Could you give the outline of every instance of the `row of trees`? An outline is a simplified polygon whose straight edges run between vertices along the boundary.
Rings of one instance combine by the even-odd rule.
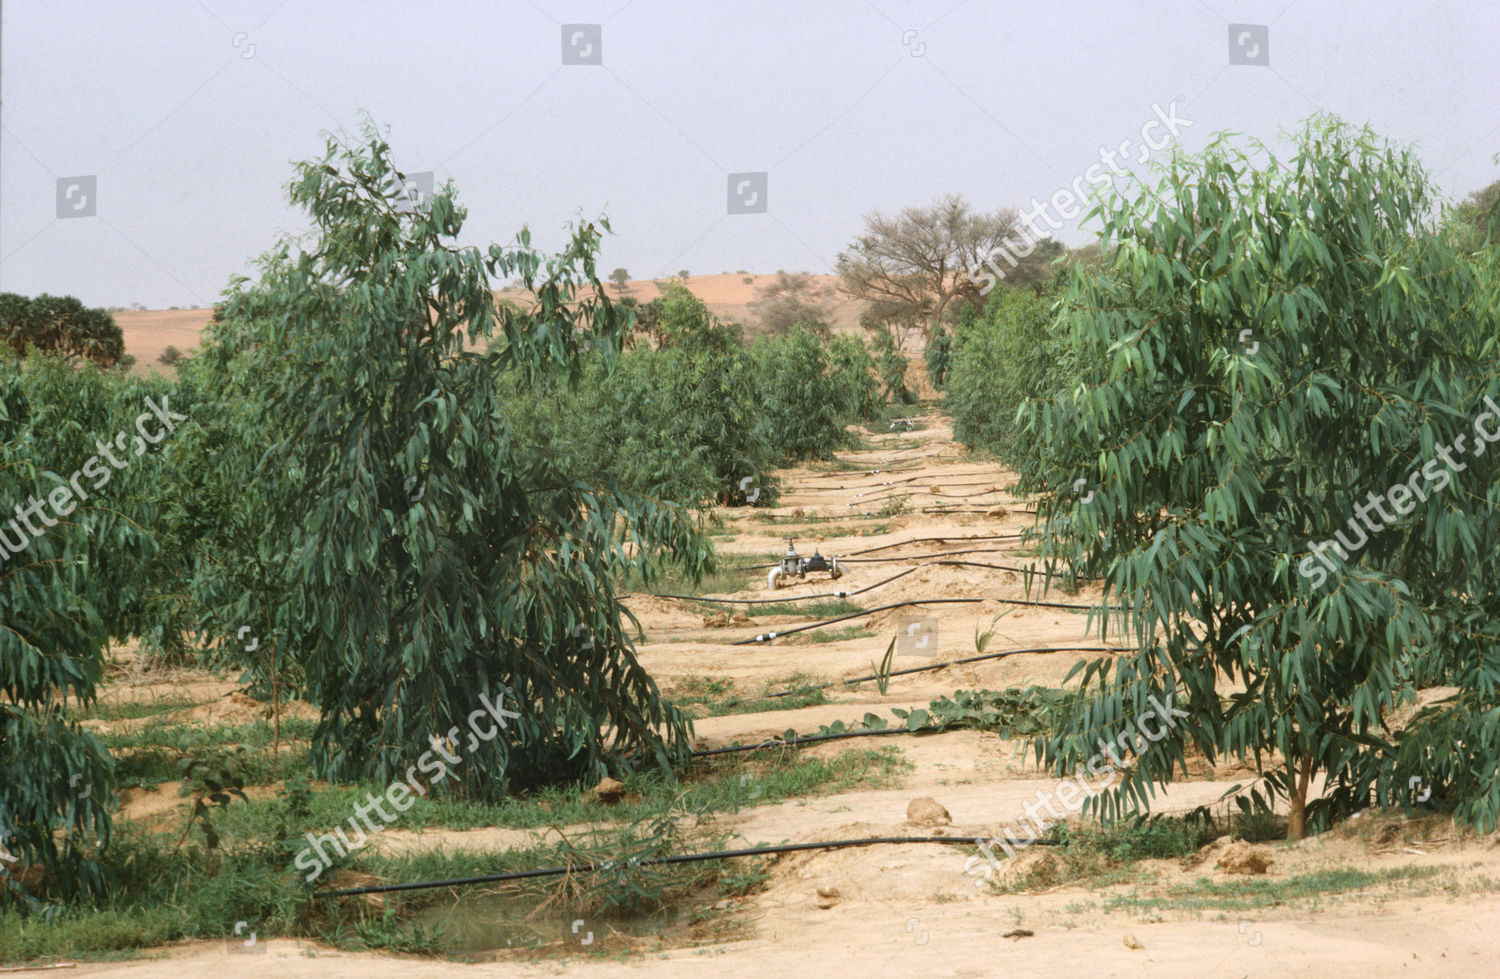
[[[785,461],[827,454],[847,441],[846,426],[880,407],[873,361],[857,338],[830,339],[802,327],[748,345],[683,288],[666,290],[646,331],[608,296],[595,267],[604,221],[577,228],[560,255],[538,253],[524,230],[510,246],[459,246],[465,213],[450,185],[413,214],[385,142],[372,128],[353,146],[331,138],[321,158],[298,165],[289,196],[310,217],[311,233],[279,242],[258,260],[256,278],[232,280],[195,356],[179,361],[176,377],[144,380],[51,352],[25,357],[0,347],[0,503],[25,508],[75,484],[117,432],[129,452],[98,491],[51,521],[23,547],[15,524],[0,527],[0,846],[26,863],[47,865],[62,888],[100,889],[98,850],[108,842],[112,779],[110,755],[70,719],[67,708],[96,698],[106,643],[140,635],[148,645],[241,670],[256,689],[278,701],[296,695],[319,707],[310,760],[321,778],[401,780],[429,742],[503,690],[512,718],[503,737],[465,750],[465,776],[442,789],[492,797],[521,785],[678,763],[689,748],[690,717],[666,700],[636,659],[616,587],[675,565],[692,578],[712,564],[697,506],[772,497],[770,471]],[[132,441],[148,395],[177,419],[169,439]],[[494,283],[520,278],[528,303],[495,300]]]
[[[1475,826],[1494,829],[1500,810],[1500,639],[1494,535],[1500,528],[1500,454],[1486,450],[1486,413],[1499,395],[1492,364],[1500,350],[1500,292],[1494,187],[1475,196],[1440,225],[1431,182],[1411,152],[1327,118],[1310,120],[1290,160],[1222,140],[1161,170],[1157,181],[1111,201],[1103,213],[1104,267],[1072,270],[1051,299],[1001,295],[955,335],[947,393],[959,436],[1008,460],[1039,499],[1042,547],[1054,565],[1103,580],[1103,601],[1122,610],[1099,621],[1126,633],[1135,653],[1078,665],[1082,694],[1054,734],[1035,743],[1038,759],[1064,775],[1090,760],[1107,737],[1169,695],[1190,715],[1161,743],[1142,752],[1098,808],[1108,817],[1148,803],[1156,788],[1184,774],[1187,751],[1253,760],[1262,774],[1238,799],[1247,810],[1289,801],[1291,838],[1370,805],[1430,798]],[[1418,690],[1442,685],[1458,692],[1424,706],[1403,726],[1392,719],[1418,701]]]
[[[571,392],[554,385],[539,397],[515,379],[505,411],[529,441],[547,444],[581,473],[617,479],[633,492],[690,506],[706,502],[732,504],[752,497],[763,506],[777,498],[771,470],[797,460],[826,457],[852,441],[849,424],[872,417],[880,406],[874,360],[856,337],[827,337],[813,326],[799,325],[779,335],[763,335],[747,346],[737,325],[720,321],[684,287],[673,283],[660,298],[636,308],[634,343],[615,360],[595,356],[584,363],[584,382]]]

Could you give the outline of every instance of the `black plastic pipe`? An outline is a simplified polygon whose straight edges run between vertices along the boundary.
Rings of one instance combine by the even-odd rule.
[[[635,866],[683,864],[741,857],[879,845],[934,844],[983,846],[991,838],[971,837],[928,836],[924,837],[878,837],[840,840],[815,843],[787,844],[703,853],[650,857],[636,861]],[[564,866],[450,879],[359,887],[316,892],[317,897],[335,897],[417,890],[528,879],[577,873],[593,872],[602,868],[604,864],[592,862],[575,866]],[[1034,839],[1030,841],[1022,841],[1022,845],[1058,845],[1057,841]]]
[[[950,667],[1015,655],[1060,652],[1130,652],[1131,650],[1109,647],[1040,647],[987,653],[923,666],[894,670],[885,675],[891,677],[938,670]],[[789,696],[806,690],[821,689],[841,685],[851,685],[880,679],[879,675],[874,674],[811,686],[805,686],[798,689],[767,694],[765,700]]]

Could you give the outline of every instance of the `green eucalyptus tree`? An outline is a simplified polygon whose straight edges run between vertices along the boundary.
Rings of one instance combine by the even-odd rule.
[[[1103,576],[1105,601],[1124,609],[1102,621],[1122,627],[1138,648],[1119,659],[1079,663],[1083,692],[1057,734],[1033,745],[1039,758],[1064,774],[1100,753],[1101,744],[1170,693],[1191,714],[1164,741],[1141,752],[1114,787],[1091,802],[1104,817],[1118,816],[1184,771],[1187,749],[1254,760],[1262,775],[1239,799],[1246,809],[1289,801],[1291,838],[1369,804],[1433,797],[1480,826],[1493,827],[1500,810],[1500,649],[1497,640],[1497,457],[1474,428],[1496,394],[1497,297],[1494,274],[1430,221],[1436,210],[1428,178],[1411,152],[1324,117],[1308,121],[1290,161],[1234,148],[1226,138],[1162,168],[1159,182],[1097,206],[1110,259],[1100,270],[1072,272],[1060,309],[1081,373],[1062,395],[1038,400],[1025,410],[1050,554],[1079,573]],[[1397,730],[1392,714],[1439,682],[1460,687]],[[1393,504],[1370,520],[1376,498]]]
[[[220,581],[218,619],[226,630],[261,607],[276,650],[305,675],[306,696],[322,710],[310,757],[328,778],[406,779],[415,760],[489,699],[516,713],[500,738],[463,747],[461,791],[489,796],[518,784],[591,776],[637,764],[669,764],[691,733],[689,718],[666,701],[634,656],[613,584],[630,567],[649,574],[651,559],[666,556],[699,573],[711,555],[685,510],[630,495],[609,481],[574,478],[543,446],[516,440],[501,407],[507,372],[527,383],[578,377],[587,351],[614,357],[623,324],[596,275],[599,230],[590,223],[554,258],[537,253],[524,229],[513,247],[457,245],[465,214],[450,185],[413,210],[406,206],[387,143],[371,127],[357,146],[330,138],[323,158],[298,165],[289,195],[313,220],[306,239],[284,240],[259,260],[258,281],[235,280],[199,357],[221,399],[245,407],[225,414],[224,452],[264,449],[243,478],[256,481],[244,555],[281,570],[270,592],[236,603]],[[515,276],[534,299],[528,309],[494,301],[494,280]]]
[[[0,349],[0,535],[0,851],[0,901],[16,884],[9,871],[30,864],[46,868],[49,891],[97,893],[106,883],[98,857],[109,841],[113,782],[112,760],[98,740],[78,726],[75,711],[92,703],[103,676],[106,643],[140,633],[149,618],[151,567],[158,550],[150,531],[160,511],[157,490],[180,408],[164,382],[147,381],[47,353],[22,359]]]

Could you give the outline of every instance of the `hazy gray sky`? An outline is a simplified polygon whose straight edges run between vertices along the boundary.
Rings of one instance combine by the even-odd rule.
[[[607,212],[617,233],[605,243],[603,269],[625,266],[635,278],[724,271],[829,270],[871,209],[891,210],[955,191],[987,210],[1052,196],[1127,138],[1134,167],[1141,128],[1176,99],[1183,147],[1196,151],[1214,131],[1231,130],[1272,142],[1320,109],[1414,144],[1442,190],[1456,200],[1500,176],[1500,7],[1494,2],[1216,0],[705,2],[654,0],[422,0],[3,0],[3,133],[0,137],[0,291],[75,294],[89,304],[205,305],[283,230],[300,230],[301,218],[283,200],[291,162],[320,153],[322,129],[357,131],[361,109],[388,128],[399,166],[453,178],[470,213],[466,243],[507,242],[524,223],[543,247],[560,246],[568,219]],[[730,173],[767,173],[764,197],[747,184],[740,202],[756,213],[729,213]],[[1059,237],[1078,245],[1090,236],[1075,220]],[[59,179],[97,177],[76,187],[60,202]]]

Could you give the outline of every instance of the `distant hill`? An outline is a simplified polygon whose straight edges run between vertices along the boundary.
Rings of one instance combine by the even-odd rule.
[[[121,311],[113,314],[124,335],[126,353],[138,358],[134,371],[141,374],[167,370],[157,360],[168,345],[188,354],[198,346],[201,331],[211,317],[211,309]],[[714,274],[689,277],[686,287],[697,296],[719,317],[736,321],[753,328],[755,319],[747,308],[758,289],[774,281],[775,275]],[[862,304],[851,301],[838,292],[838,277],[831,275],[814,276],[819,285],[828,285],[835,289],[831,324],[837,332],[859,332],[858,320]],[[644,304],[661,294],[653,280],[631,281],[623,292],[607,281],[606,288],[610,297],[631,296]],[[518,290],[500,290],[497,295],[516,299],[522,295]]]

